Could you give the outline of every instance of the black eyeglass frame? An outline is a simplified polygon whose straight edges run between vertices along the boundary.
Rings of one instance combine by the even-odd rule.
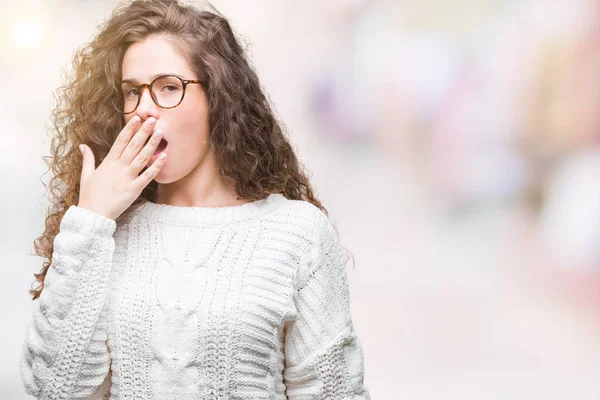
[[[122,114],[126,115],[135,112],[140,103],[143,91],[143,88],[148,88],[149,92],[154,103],[161,108],[166,109],[171,109],[176,107],[180,105],[185,97],[186,90],[187,84],[201,84],[201,80],[186,80],[176,75],[167,74],[156,77],[150,84],[144,83],[136,85],[134,82],[130,82],[137,87],[139,93],[136,105],[132,111],[128,112],[124,112],[122,107],[117,107],[113,101],[113,106],[116,110]],[[158,100],[155,97],[154,93],[152,89],[153,84],[158,80],[167,77],[173,77],[178,79],[182,82],[183,90],[182,96],[180,100],[176,105],[169,107],[165,107],[159,104]]]

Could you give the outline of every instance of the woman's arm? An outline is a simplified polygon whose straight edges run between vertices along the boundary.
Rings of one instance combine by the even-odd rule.
[[[314,227],[313,244],[305,259],[301,263],[296,280],[296,291],[295,296],[296,318],[285,325],[285,364],[284,377],[288,399],[355,399],[370,400],[370,394],[363,384],[364,372],[364,359],[361,344],[353,328],[351,317],[347,276],[344,268],[345,259],[333,226],[325,214],[320,212]]]
[[[116,221],[72,205],[63,216],[59,231],[54,240],[52,265],[48,268],[42,293],[33,303],[33,314],[27,328],[20,364],[21,377],[27,393],[41,399],[84,399],[97,394],[107,386],[105,381],[110,369],[110,354],[107,346],[106,315],[107,282],[110,273],[115,245],[113,234],[116,228]]]

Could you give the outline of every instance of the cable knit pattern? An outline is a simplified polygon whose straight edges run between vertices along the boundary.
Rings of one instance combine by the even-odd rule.
[[[28,326],[20,366],[26,392],[40,399],[341,399],[370,399],[367,389],[363,386],[364,362],[362,349],[352,325],[344,255],[330,220],[316,206],[304,201],[286,199],[282,194],[272,194],[266,199],[233,207],[210,208],[161,205],[145,201],[131,208],[116,222],[74,205],[65,214],[54,243],[53,264],[48,270],[42,295],[33,302],[33,316]]]

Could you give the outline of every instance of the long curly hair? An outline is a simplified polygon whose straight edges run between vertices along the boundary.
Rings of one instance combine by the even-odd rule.
[[[78,204],[82,163],[82,157],[77,147],[81,143],[86,143],[94,153],[97,167],[107,155],[117,136],[125,125],[123,115],[116,112],[113,105],[122,96],[120,87],[122,59],[129,46],[155,33],[167,36],[193,68],[207,93],[211,133],[210,140],[215,150],[222,176],[235,180],[235,190],[240,197],[252,200],[261,200],[273,193],[283,194],[286,198],[308,201],[328,215],[327,211],[317,197],[264,93],[256,73],[247,60],[245,53],[226,18],[208,4],[208,10],[201,10],[174,0],[138,0],[125,5],[117,6],[108,20],[99,26],[101,31],[90,42],[77,49],[72,60],[72,71],[64,74],[64,84],[59,87],[54,95],[55,101],[51,114],[52,125],[51,156],[42,157],[53,174],[46,188],[50,201],[45,220],[45,230],[42,236],[33,241],[36,255],[47,258],[39,274],[34,274],[39,287],[29,291],[34,300],[41,295],[47,271],[52,262],[53,243],[64,214],[70,206]],[[132,205],[140,203],[144,198],[153,201],[157,192],[157,182],[152,180]]]

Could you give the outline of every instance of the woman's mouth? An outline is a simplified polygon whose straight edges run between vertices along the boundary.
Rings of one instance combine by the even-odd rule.
[[[167,147],[168,143],[165,139],[161,139],[161,141],[157,147],[154,153],[154,154],[158,154],[164,150]]]
[[[153,163],[158,157],[162,151],[163,152],[168,146],[168,142],[164,139],[161,139],[161,141],[155,150],[148,163],[149,164]]]
[[[162,137],[160,142],[155,151],[156,153],[157,151],[159,152],[165,149],[169,141],[166,141],[164,137]],[[147,138],[144,144],[145,147],[152,138],[152,136],[151,136]]]

